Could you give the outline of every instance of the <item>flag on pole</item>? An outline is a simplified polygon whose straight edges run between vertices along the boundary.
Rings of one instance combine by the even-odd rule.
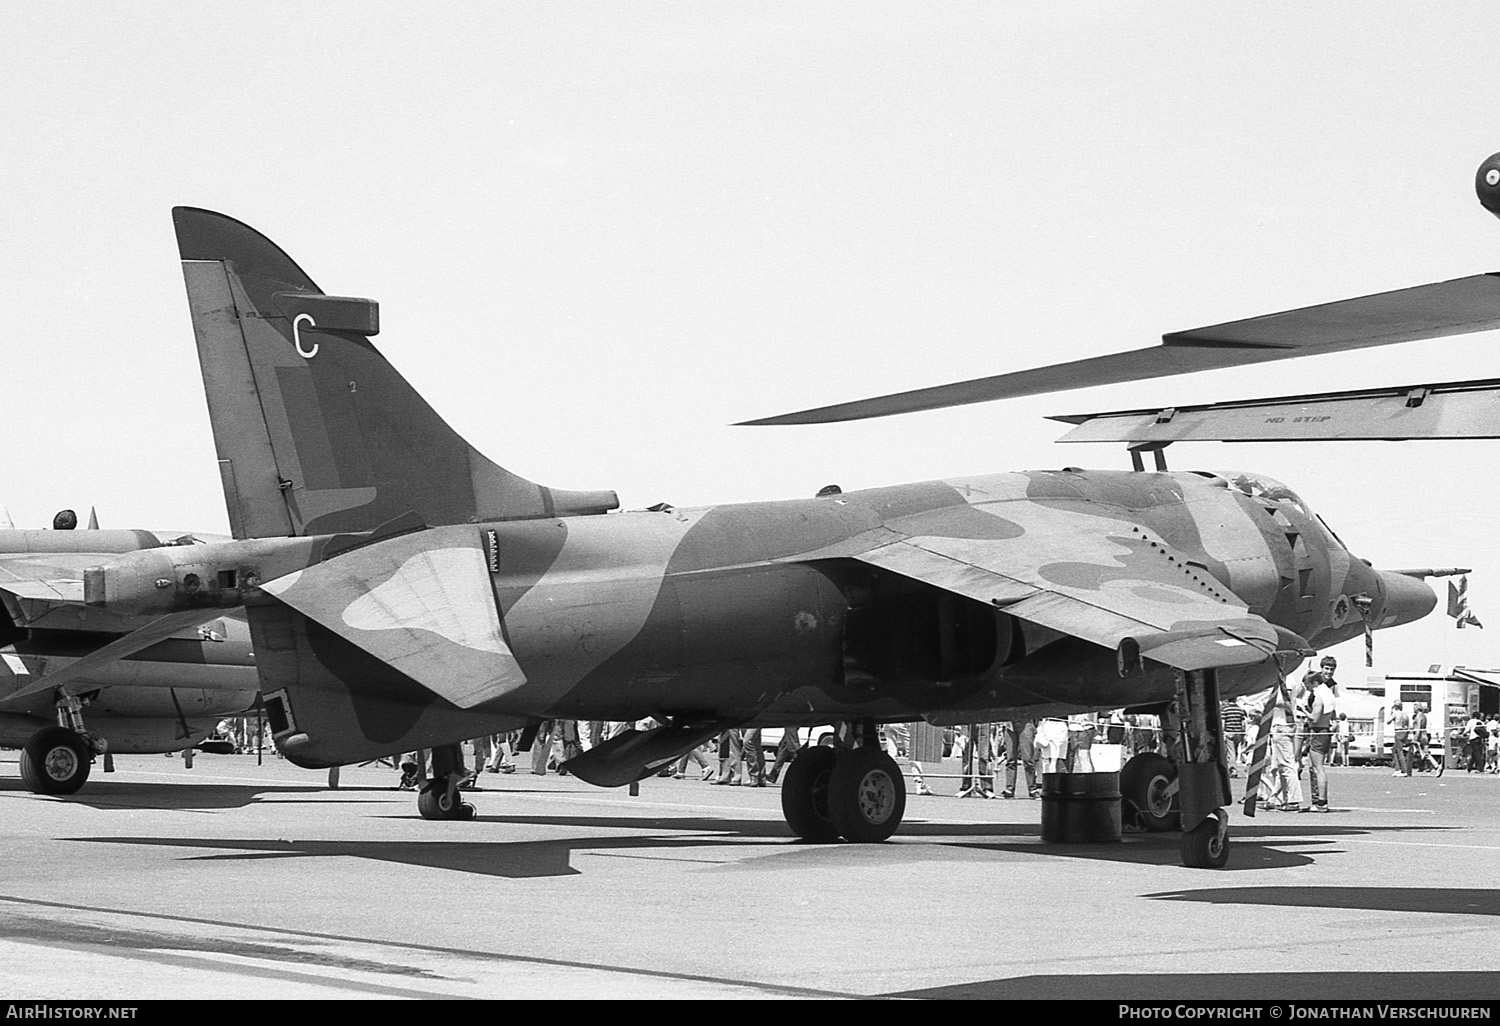
[[[1463,575],[1456,585],[1450,581],[1448,585],[1448,602],[1447,615],[1457,620],[1456,627],[1461,630],[1466,624],[1482,629],[1482,625],[1469,609],[1467,591],[1467,576]]]

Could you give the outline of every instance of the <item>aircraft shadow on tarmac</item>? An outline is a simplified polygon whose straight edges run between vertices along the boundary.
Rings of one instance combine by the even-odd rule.
[[[1312,886],[1290,887],[1250,887],[1210,888],[1144,894],[1143,898],[1170,901],[1356,910],[1439,913],[1490,916],[1500,915],[1500,889],[1473,888]]]
[[[1416,831],[1427,833],[1449,829],[1442,827],[1354,827],[1318,829],[1314,826],[1257,828],[1252,825],[1231,826],[1231,853],[1228,864],[1217,872],[1274,869],[1315,864],[1317,856],[1338,851],[1325,846],[1337,843],[1337,838]],[[1159,833],[1127,833],[1118,843],[1005,844],[961,842],[970,847],[1038,856],[1063,857],[1146,865],[1181,865],[1178,834],[1174,832]],[[1039,832],[1033,829],[1027,832],[1033,837]],[[1317,851],[1304,851],[1316,845]]]
[[[764,858],[834,859],[843,862],[852,857],[908,861],[911,855],[898,845],[807,844],[790,837],[784,824],[773,820],[592,816],[481,817],[480,822],[600,829],[666,829],[671,833],[627,836],[584,836],[541,840],[487,841],[418,840],[414,841],[219,839],[192,837],[74,837],[75,842],[210,850],[216,853],[185,855],[184,861],[253,860],[275,858],[356,858],[506,878],[527,878],[578,875],[584,871],[574,865],[576,855],[625,857],[693,864],[706,869],[731,869],[760,864]],[[978,824],[930,828],[934,834],[1034,836],[1037,828],[1027,825]],[[713,853],[728,846],[739,846],[732,860]],[[743,858],[746,843],[754,847],[750,859]]]
[[[65,802],[104,811],[115,810],[143,810],[206,811],[239,808],[275,799],[277,795],[297,796],[300,802],[378,803],[389,799],[340,797],[345,791],[330,791],[323,783],[299,786],[212,784],[189,783],[181,785],[133,781],[90,783],[84,792],[64,797],[33,795],[18,781],[8,781],[0,785],[0,792],[18,792],[41,801]]]
[[[479,822],[598,829],[664,830],[670,832],[628,836],[585,836],[535,840],[319,840],[104,837],[71,838],[76,842],[202,849],[216,853],[185,855],[184,861],[252,860],[275,858],[357,858],[505,878],[527,878],[576,875],[586,871],[575,866],[575,855],[634,858],[696,865],[706,869],[768,868],[765,859],[793,858],[844,865],[850,860],[904,862],[911,858],[910,845],[926,836],[936,839],[935,846],[956,853],[963,851],[1016,854],[1032,857],[1068,857],[1147,865],[1180,866],[1177,834],[1132,834],[1120,843],[1042,844],[1032,824],[908,824],[894,842],[882,845],[808,844],[788,837],[785,825],[771,820],[596,816],[512,816],[482,818]],[[1314,836],[1236,843],[1229,869],[1262,869],[1311,864],[1316,855],[1285,850],[1288,846],[1328,845],[1330,831],[1308,831]],[[1207,900],[1233,892],[1219,888],[1205,892]],[[725,847],[736,848],[733,858],[723,856]],[[982,840],[996,837],[1018,839],[1010,842]],[[1372,832],[1346,829],[1345,834]]]
[[[1496,980],[1492,972],[1427,970],[1415,971],[1347,972],[1334,971],[1255,973],[1187,973],[1157,972],[1138,974],[1029,976],[972,982],[879,995],[891,998],[969,999],[1081,999],[1143,1001],[1155,1004],[1179,1001],[1337,1001],[1341,1000],[1409,1002],[1426,998],[1444,1000],[1493,1000]]]
[[[538,841],[457,841],[229,840],[128,837],[73,838],[83,842],[218,850],[220,854],[187,856],[186,861],[246,860],[307,857],[318,858],[347,857],[505,878],[531,878],[579,875],[582,871],[573,866],[575,851],[590,853],[639,851],[641,858],[716,866],[721,861],[707,856],[694,858],[692,853],[725,845],[722,834],[708,837],[656,836],[567,838]]]

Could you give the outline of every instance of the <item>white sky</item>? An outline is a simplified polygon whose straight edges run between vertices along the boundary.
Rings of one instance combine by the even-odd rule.
[[[1494,73],[1500,6],[1492,3],[584,3],[9,2],[0,6],[0,346],[0,403],[9,423],[0,457],[0,498],[18,526],[46,526],[56,508],[97,506],[104,526],[227,531],[169,212],[176,203],[219,209],[267,233],[327,291],[381,301],[381,348],[458,430],[499,463],[554,487],[617,489],[627,507],[806,496],[830,481],[849,489],[954,475],[1074,465],[1127,468],[1122,446],[1054,446],[1062,430],[1043,415],[1500,375],[1491,334],[858,423],[802,428],[729,428],[735,420],[1148,345],[1164,332],[1500,268],[1500,227],[1473,199],[1472,172],[1500,143]],[[1500,540],[1495,529],[1497,441],[1303,445],[1178,444],[1167,452],[1172,469],[1246,468],[1282,479],[1303,494],[1357,553],[1383,566],[1470,565],[1473,607],[1497,629],[1457,632],[1443,616],[1377,636],[1378,669],[1500,664]],[[1363,673],[1358,642],[1336,650],[1350,680]]]

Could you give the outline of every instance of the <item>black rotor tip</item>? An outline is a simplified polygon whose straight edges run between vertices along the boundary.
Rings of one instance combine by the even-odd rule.
[[[1487,158],[1479,167],[1476,173],[1475,184],[1476,193],[1482,206],[1493,214],[1500,218],[1500,153],[1496,153]]]

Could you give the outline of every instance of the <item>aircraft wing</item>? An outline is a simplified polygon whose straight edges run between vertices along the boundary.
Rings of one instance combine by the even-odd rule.
[[[1274,625],[1249,610],[1241,599],[1202,568],[1188,562],[1160,537],[1141,525],[1030,502],[1010,502],[971,507],[964,524],[956,524],[948,509],[888,522],[887,527],[905,535],[853,555],[858,560],[979,601],[990,603],[1016,617],[1110,648],[1186,670],[1253,664],[1284,646]]]
[[[1500,274],[1484,274],[1265,315],[1164,335],[1159,346],[936,386],[743,422],[747,425],[790,425],[855,420],[1195,372],[1500,328]]]

